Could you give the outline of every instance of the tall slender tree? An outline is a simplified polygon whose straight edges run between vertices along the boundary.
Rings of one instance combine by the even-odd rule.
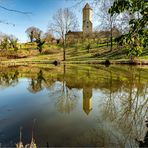
[[[114,1],[115,0],[99,0],[101,1],[96,1],[96,6],[94,6],[98,8],[98,12],[96,13],[96,17],[97,17],[99,22],[99,26],[100,30],[109,31],[108,37],[110,41],[110,49],[112,52],[113,44],[113,37],[114,39],[113,32],[116,27],[121,33],[124,33],[125,28],[128,27],[129,18],[127,13],[123,13],[120,15],[116,13],[112,15],[109,12],[110,7],[113,5]]]
[[[75,15],[72,11],[67,8],[63,9],[59,9],[53,17],[53,23],[50,24],[49,29],[50,30],[52,31],[61,38],[63,46],[63,59],[65,62],[66,58],[66,35],[70,29],[71,30],[74,31],[78,29],[78,23],[77,19]]]

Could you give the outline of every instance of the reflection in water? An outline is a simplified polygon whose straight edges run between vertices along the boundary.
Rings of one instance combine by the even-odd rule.
[[[86,89],[88,88],[84,88],[83,91],[83,109],[84,111],[87,115],[91,112],[92,108],[92,89],[90,88]]]
[[[68,88],[68,86],[66,84],[66,66],[64,63],[63,68],[63,80],[61,90],[59,92],[58,101],[57,99],[56,105],[58,109],[59,112],[64,113],[69,113],[74,110],[75,106],[76,108],[77,99],[75,94],[74,93],[73,89]]]
[[[139,143],[139,147],[146,147],[144,148],[148,147],[148,119],[146,122],[147,130],[147,132],[145,136],[144,141],[138,141]]]
[[[37,72],[37,77],[36,78],[32,78],[31,81],[30,85],[28,89],[30,92],[35,93],[39,92],[39,91],[43,90],[43,88],[42,83],[47,81],[44,79],[42,70],[40,70],[38,74]]]
[[[33,129],[32,127],[32,132],[31,143],[30,144],[26,144],[24,147],[22,140],[22,126],[20,129],[20,139],[18,143],[16,144],[16,148],[37,148],[37,146],[35,142],[33,130],[34,128],[35,121],[34,119]]]
[[[64,81],[63,80],[63,85],[62,87],[57,101],[56,104],[57,107],[59,112],[64,113],[69,113],[76,107],[77,99],[72,89],[70,89],[66,86],[66,82]]]
[[[16,148],[23,148],[24,146],[22,140],[22,126],[20,129],[20,139],[18,143],[16,144]]]
[[[17,141],[15,131],[14,129],[23,124],[26,126],[31,119],[35,117],[38,119],[37,138],[37,146],[46,146],[48,142],[48,146],[89,146],[112,147],[130,147],[147,146],[147,128],[145,125],[145,120],[148,116],[148,80],[148,69],[139,67],[125,67],[112,66],[108,67],[98,66],[93,67],[86,65],[63,65],[62,67],[44,66],[44,64],[41,68],[35,67],[8,67],[6,68],[0,67],[0,86],[4,89],[0,89],[0,143],[5,146],[12,146]],[[29,133],[25,132],[23,136],[27,137]],[[18,117],[15,119],[16,112],[18,113]],[[10,98],[12,92],[14,99]],[[6,134],[6,131],[12,131],[10,135],[10,132]],[[14,140],[12,144],[8,141]],[[13,88],[9,88],[9,86],[14,86]],[[16,93],[17,91],[17,95],[13,95]]]
[[[1,74],[0,79],[0,83],[2,87],[14,86],[17,85],[18,81],[19,72],[17,70],[11,73],[5,73],[5,70],[4,73]]]
[[[115,138],[120,137],[119,140],[119,144],[120,143],[125,147],[131,147],[129,146],[136,147],[133,145],[135,141],[132,141],[133,137],[137,137],[139,139],[143,139],[145,133],[143,132],[142,134],[142,131],[146,131],[144,124],[144,120],[147,115],[147,109],[148,101],[147,90],[148,90],[147,83],[148,85],[147,80],[143,86],[142,88],[141,85],[141,81],[138,74],[138,76],[137,77],[133,71],[129,73],[128,79],[127,83],[125,80],[125,84],[121,85],[118,91],[113,91],[114,84],[112,74],[110,74],[110,83],[109,85],[110,89],[104,92],[105,99],[106,101],[101,111],[103,115],[105,122],[107,122],[112,123],[114,128],[119,132],[118,134],[114,133],[115,129],[111,132],[112,137],[115,136]],[[125,136],[121,138],[121,137],[116,135],[123,133],[124,131]],[[122,140],[123,141],[125,142],[123,144]],[[143,88],[142,90],[140,89]]]

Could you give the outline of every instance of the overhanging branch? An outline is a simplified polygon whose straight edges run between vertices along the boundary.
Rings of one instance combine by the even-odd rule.
[[[12,25],[14,28],[15,26],[15,24],[8,22],[6,22],[2,20],[0,20],[0,24],[3,23],[1,24]]]
[[[10,9],[5,7],[1,5],[0,4],[0,8],[5,10],[8,11],[9,11],[22,14],[28,15],[29,14],[33,14],[30,12],[26,12],[13,9]]]

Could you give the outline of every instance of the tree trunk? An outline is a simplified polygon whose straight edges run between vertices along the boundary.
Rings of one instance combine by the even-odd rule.
[[[63,46],[63,61],[67,60],[66,59],[66,55],[64,54],[66,54],[65,50],[65,46]]]
[[[63,61],[67,60],[66,59],[66,39],[64,39],[63,42]]]
[[[113,39],[112,41],[113,35],[113,23],[111,15],[110,18],[110,51],[112,51],[112,47],[113,45],[112,43]]]
[[[111,28],[111,33],[110,40],[111,44],[110,47],[110,51],[112,51],[113,42],[112,44],[113,40],[112,35],[112,26]]]

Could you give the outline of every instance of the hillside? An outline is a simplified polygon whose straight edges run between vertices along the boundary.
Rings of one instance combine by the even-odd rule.
[[[112,51],[110,51],[110,47],[106,47],[108,46],[105,44],[91,44],[91,46],[88,50],[86,45],[78,44],[76,45],[70,46],[66,48],[66,60],[69,64],[70,61],[71,63],[76,62],[97,62],[108,59],[111,61],[124,61],[129,60],[129,57],[127,55],[127,50],[124,49],[120,47],[117,47],[117,45],[114,45]],[[48,45],[46,44],[42,53],[40,54],[35,45],[28,45],[26,46],[22,45],[21,48],[17,52],[13,51],[2,51],[1,49],[1,55],[0,60],[1,58],[1,63],[27,63],[31,62],[40,63],[49,63],[56,60],[58,61],[62,61],[63,57],[63,50],[61,46],[62,45]],[[140,57],[136,58],[136,59],[144,61],[147,61],[148,57],[148,50],[146,49],[145,49]]]

